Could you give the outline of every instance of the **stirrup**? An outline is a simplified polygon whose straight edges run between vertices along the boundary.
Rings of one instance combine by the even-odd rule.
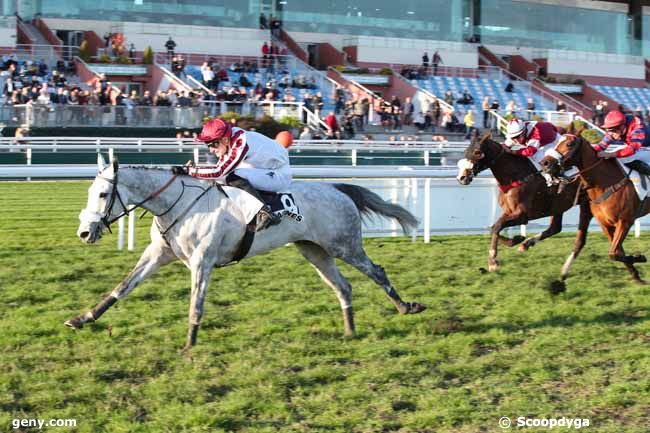
[[[281,217],[272,213],[269,205],[266,205],[262,208],[261,208],[257,215],[255,231],[258,232],[275,225],[279,224],[281,221]]]

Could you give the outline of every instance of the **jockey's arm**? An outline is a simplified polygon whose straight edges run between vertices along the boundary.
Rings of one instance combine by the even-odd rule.
[[[188,174],[195,177],[205,179],[217,179],[224,178],[233,171],[241,162],[247,154],[248,150],[248,146],[243,138],[239,138],[232,143],[228,152],[222,157],[217,165],[203,165],[189,168]]]

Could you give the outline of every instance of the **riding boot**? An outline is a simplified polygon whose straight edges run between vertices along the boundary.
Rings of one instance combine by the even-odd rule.
[[[638,172],[643,175],[650,176],[650,165],[640,160],[634,160],[624,164],[628,167]]]
[[[265,204],[259,211],[256,218],[256,224],[255,231],[258,232],[281,222],[281,217],[272,213],[269,205]],[[226,177],[226,184],[243,190],[250,194],[263,203],[265,203],[259,192],[252,186],[248,180],[232,173]]]

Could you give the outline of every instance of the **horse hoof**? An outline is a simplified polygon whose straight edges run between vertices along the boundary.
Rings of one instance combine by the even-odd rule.
[[[481,274],[485,274],[488,273],[488,270],[483,267],[482,267],[478,268],[478,269]]]
[[[523,243],[518,247],[518,251],[520,252],[524,252],[528,250],[529,246],[528,247],[527,243]]]
[[[549,292],[553,295],[557,295],[561,293],[566,292],[567,288],[566,287],[566,283],[562,280],[556,280],[552,281],[549,288]]]
[[[65,322],[64,321],[64,325],[76,330],[84,328],[83,327],[83,322],[77,317],[74,318],[69,320]]]
[[[519,244],[525,240],[526,239],[525,237],[520,235],[517,235],[512,238],[513,246]]]
[[[409,304],[409,308],[408,309],[407,314],[416,314],[421,312],[425,310],[426,308],[425,306],[419,303],[415,302]]]
[[[647,261],[647,257],[646,259],[645,255],[638,255],[634,257],[635,261],[635,262],[640,263],[646,263]]]

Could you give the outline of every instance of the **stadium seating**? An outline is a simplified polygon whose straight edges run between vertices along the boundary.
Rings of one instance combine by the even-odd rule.
[[[639,107],[645,111],[650,105],[650,89],[646,88],[621,87],[619,86],[608,86],[594,85],[593,87],[600,92],[612,99],[622,104],[628,109],[635,110]]]
[[[427,79],[413,80],[413,84],[419,87],[429,91],[442,99],[446,91],[451,90],[454,96],[455,101],[459,99],[466,88],[474,99],[474,103],[472,107],[476,113],[482,111],[481,106],[484,97],[488,97],[491,103],[496,98],[499,102],[502,111],[506,106],[508,101],[513,100],[519,110],[525,109],[527,105],[527,100],[531,95],[519,88],[520,84],[516,82],[514,83],[515,91],[511,93],[505,92],[508,81],[504,79],[474,78],[442,76],[434,76]],[[538,95],[534,94],[532,96],[538,110],[554,110],[555,106],[553,102],[543,98]],[[458,108],[458,103],[454,105]]]

